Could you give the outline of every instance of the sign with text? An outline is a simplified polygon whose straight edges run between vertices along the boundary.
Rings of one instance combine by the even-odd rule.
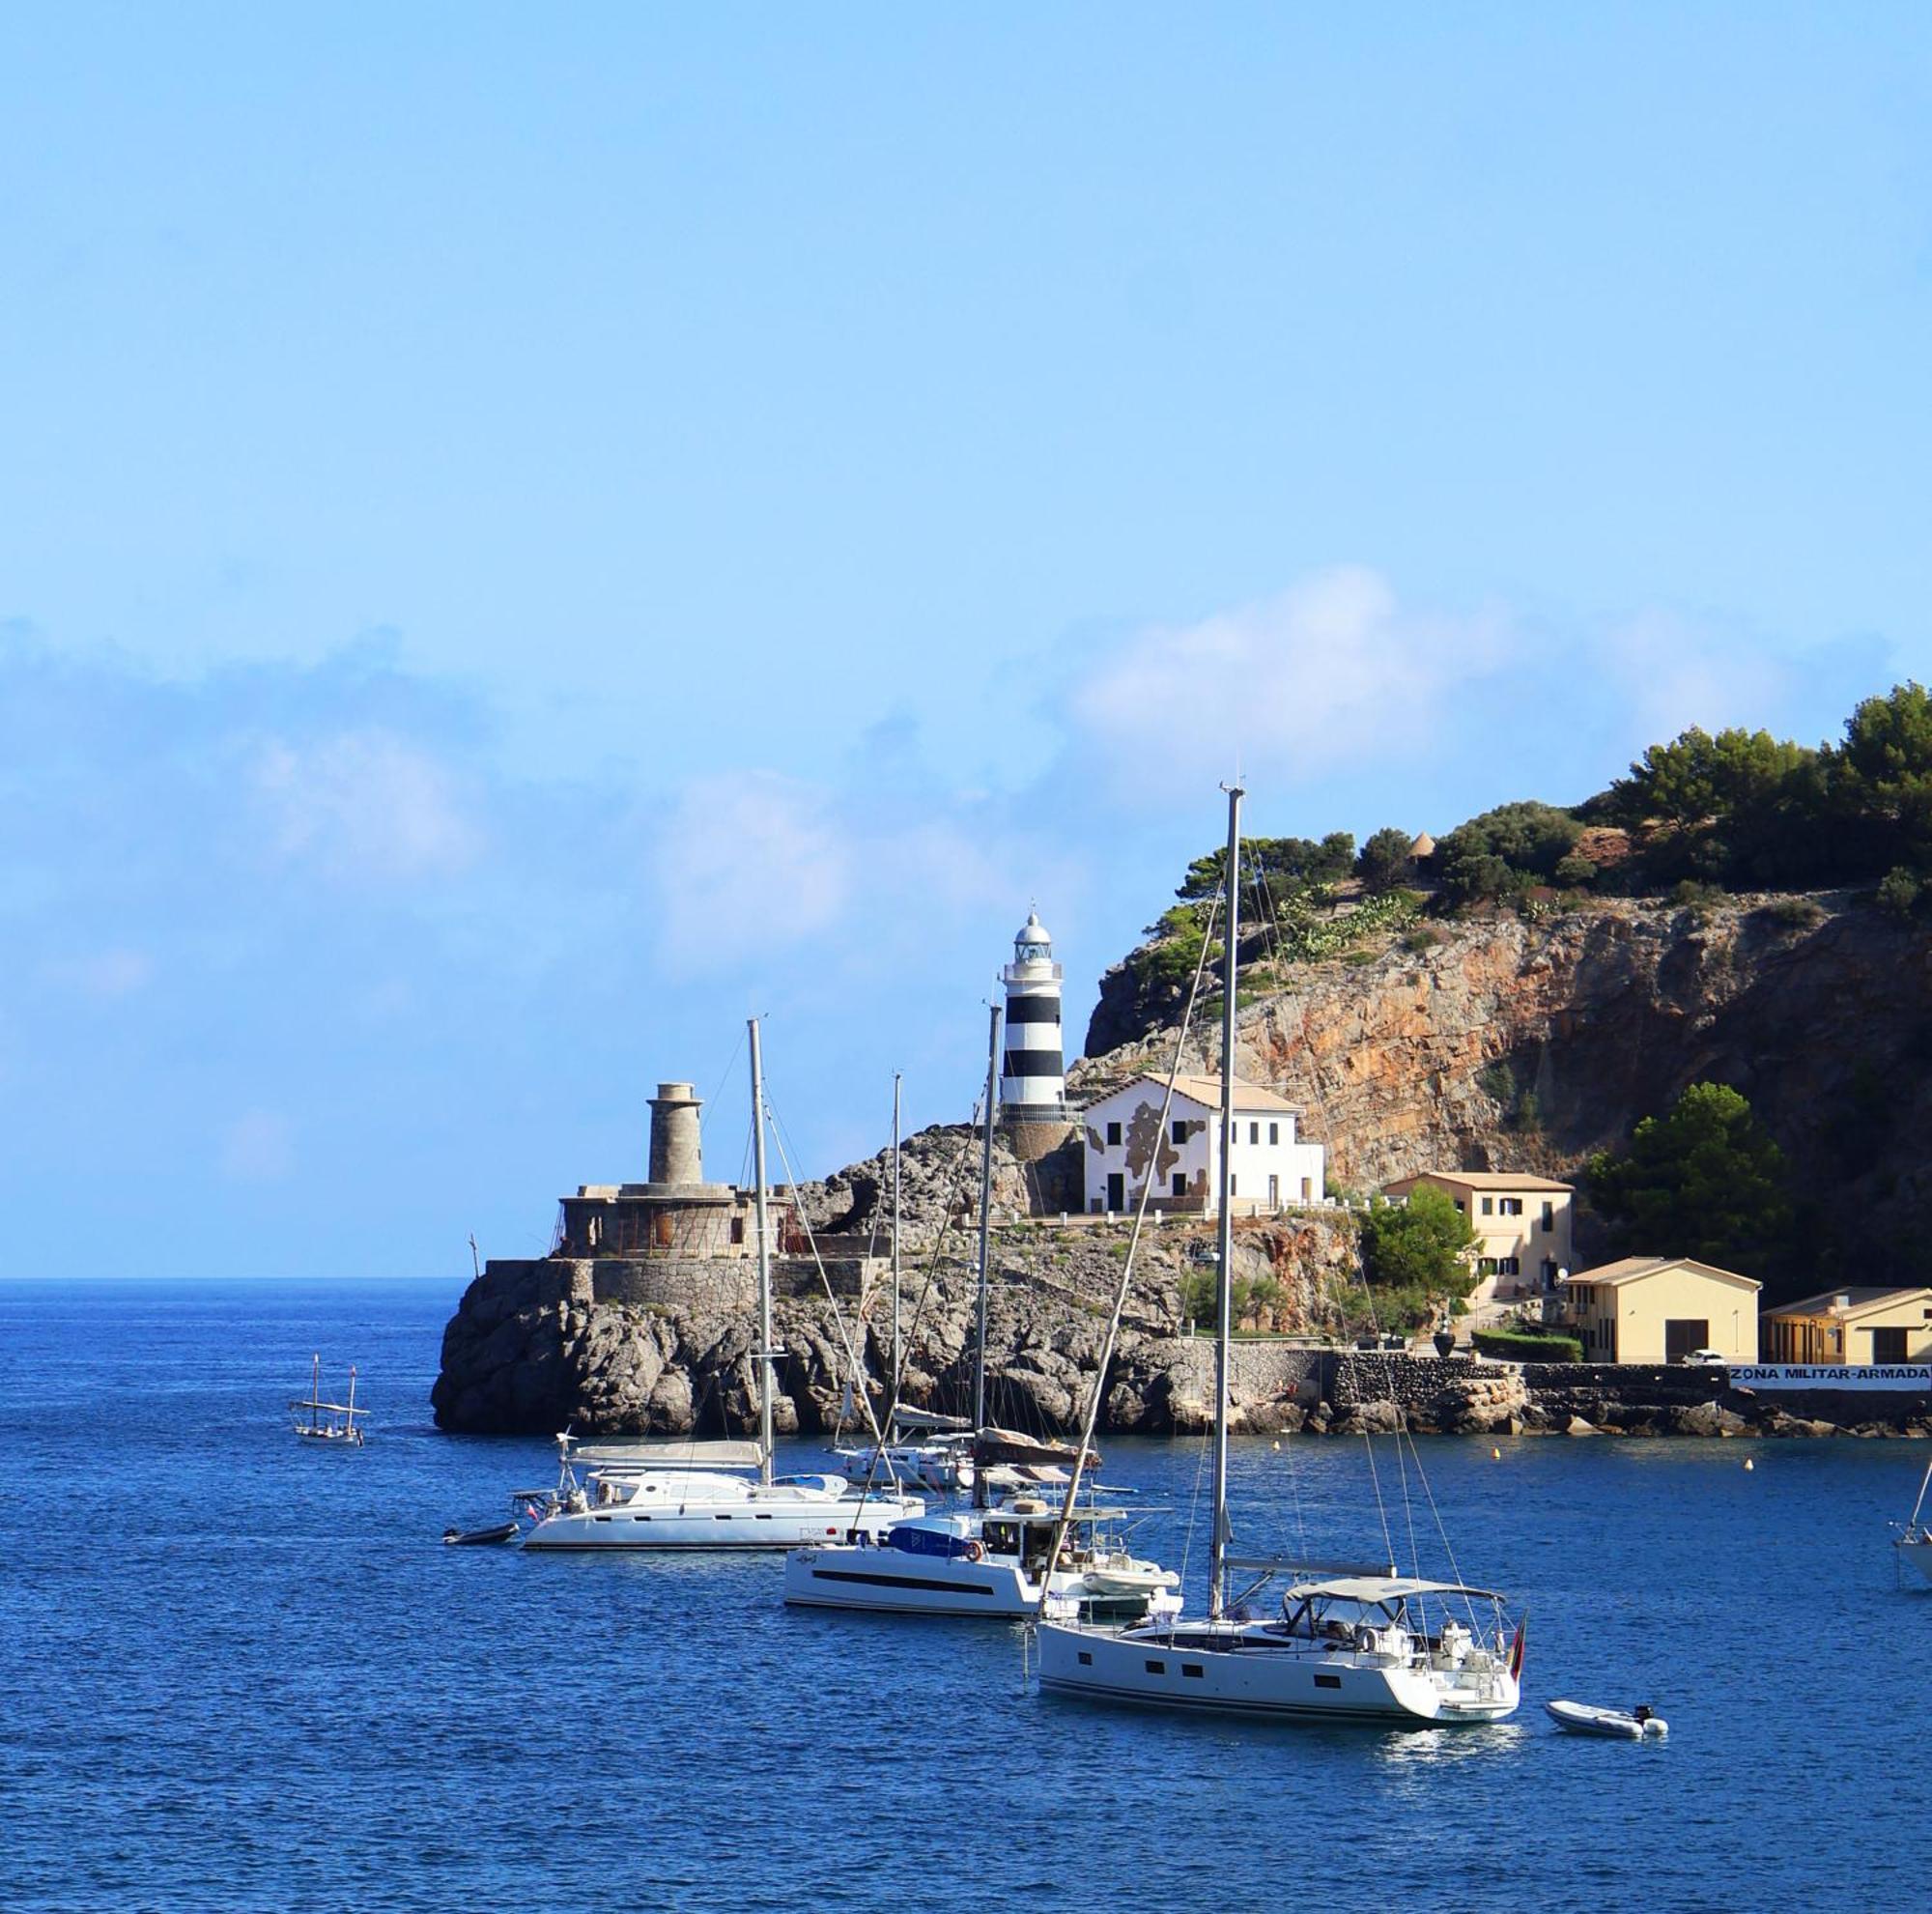
[[[1932,1394],[1932,1364],[1882,1364],[1836,1366],[1800,1365],[1738,1365],[1728,1366],[1730,1386],[1761,1389],[1801,1389],[1845,1391],[1912,1391]]]

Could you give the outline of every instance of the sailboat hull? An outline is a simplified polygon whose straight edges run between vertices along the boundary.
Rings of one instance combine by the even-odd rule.
[[[1915,1567],[1922,1578],[1932,1584],[1932,1536],[1923,1539],[1900,1541],[1897,1545],[1902,1557]]]
[[[924,1504],[913,1499],[845,1497],[796,1485],[745,1483],[730,1478],[646,1475],[618,1485],[610,1497],[582,1498],[587,1505],[553,1512],[526,1535],[523,1548],[535,1551],[788,1549],[842,1539],[854,1532],[876,1537],[898,1523],[923,1513]]]
[[[1383,1665],[1388,1658],[1271,1646],[1253,1636],[1229,1634],[1216,1643],[1182,1632],[1167,1638],[1045,1624],[1038,1630],[1039,1681],[1045,1693],[1087,1700],[1293,1722],[1328,1721],[1396,1727],[1469,1725],[1497,1721],[1514,1712],[1520,1699],[1517,1681],[1501,1666],[1473,1670],[1449,1681],[1425,1669]]]

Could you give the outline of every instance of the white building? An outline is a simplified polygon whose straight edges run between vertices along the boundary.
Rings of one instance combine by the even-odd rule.
[[[1221,1080],[1216,1076],[1179,1076],[1166,1126],[1160,1120],[1166,1079],[1145,1074],[1084,1110],[1087,1208],[1091,1214],[1126,1213],[1136,1208],[1149,1176],[1154,1178],[1151,1208],[1213,1214],[1219,1179]],[[1232,1189],[1233,1208],[1239,1214],[1261,1214],[1324,1202],[1325,1146],[1298,1138],[1299,1107],[1266,1089],[1236,1081]]]
[[[1065,1121],[1067,1115],[1065,1092],[1062,1021],[1062,966],[1053,960],[1050,937],[1033,910],[1014,941],[1014,959],[1003,972],[1006,999],[1006,1030],[1000,1092],[1002,1115],[1007,1122]]]

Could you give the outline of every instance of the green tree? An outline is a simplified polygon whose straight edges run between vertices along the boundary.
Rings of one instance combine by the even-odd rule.
[[[1846,742],[1832,755],[1833,785],[1839,803],[1859,817],[1888,828],[1900,861],[1921,866],[1932,852],[1932,697],[1917,681],[1908,681],[1884,696],[1861,700],[1846,724]]]
[[[1477,1242],[1477,1232],[1448,1194],[1432,1185],[1417,1184],[1405,1203],[1397,1204],[1376,1197],[1361,1216],[1361,1243],[1364,1271],[1371,1284],[1383,1289],[1420,1292],[1433,1299],[1462,1299],[1472,1289],[1477,1272],[1465,1254]]]
[[[1792,741],[1775,739],[1769,731],[1727,728],[1713,735],[1694,726],[1668,744],[1651,746],[1631,767],[1630,777],[1612,782],[1607,797],[1610,813],[1631,823],[1661,819],[1687,825],[1752,811],[1773,801],[1817,755]]]
[[[1375,832],[1363,844],[1356,860],[1356,872],[1371,890],[1383,891],[1408,883],[1414,873],[1414,861],[1410,853],[1411,835],[1394,827],[1385,827]]]
[[[1608,1225],[1614,1247],[1623,1253],[1690,1257],[1768,1281],[1787,1258],[1794,1215],[1786,1159],[1739,1091],[1705,1081],[1688,1087],[1666,1115],[1640,1120],[1625,1153],[1598,1153],[1586,1166],[1586,1183],[1593,1205]]]
[[[1355,861],[1355,843],[1351,833],[1335,832],[1318,841],[1301,838],[1242,839],[1243,888],[1264,884],[1279,904],[1282,899],[1316,886],[1331,884],[1350,874]],[[1186,902],[1214,897],[1222,887],[1226,849],[1218,848],[1192,861],[1176,895]]]

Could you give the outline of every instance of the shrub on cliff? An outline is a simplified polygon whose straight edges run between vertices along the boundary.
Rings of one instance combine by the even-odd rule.
[[[1444,901],[1454,905],[1489,900],[1516,901],[1525,898],[1531,890],[1552,880],[1581,835],[1582,824],[1569,812],[1535,800],[1504,805],[1461,824],[1439,843],[1435,855]]]
[[[1592,1204],[1606,1223],[1616,1253],[1690,1257],[1770,1282],[1788,1255],[1794,1216],[1787,1161],[1739,1091],[1708,1081],[1689,1086],[1666,1115],[1646,1117],[1636,1125],[1626,1152],[1600,1152],[1586,1164],[1585,1179]]]
[[[1356,873],[1370,890],[1385,890],[1412,882],[1415,871],[1411,835],[1395,827],[1385,827],[1377,831],[1363,843],[1355,864]]]

